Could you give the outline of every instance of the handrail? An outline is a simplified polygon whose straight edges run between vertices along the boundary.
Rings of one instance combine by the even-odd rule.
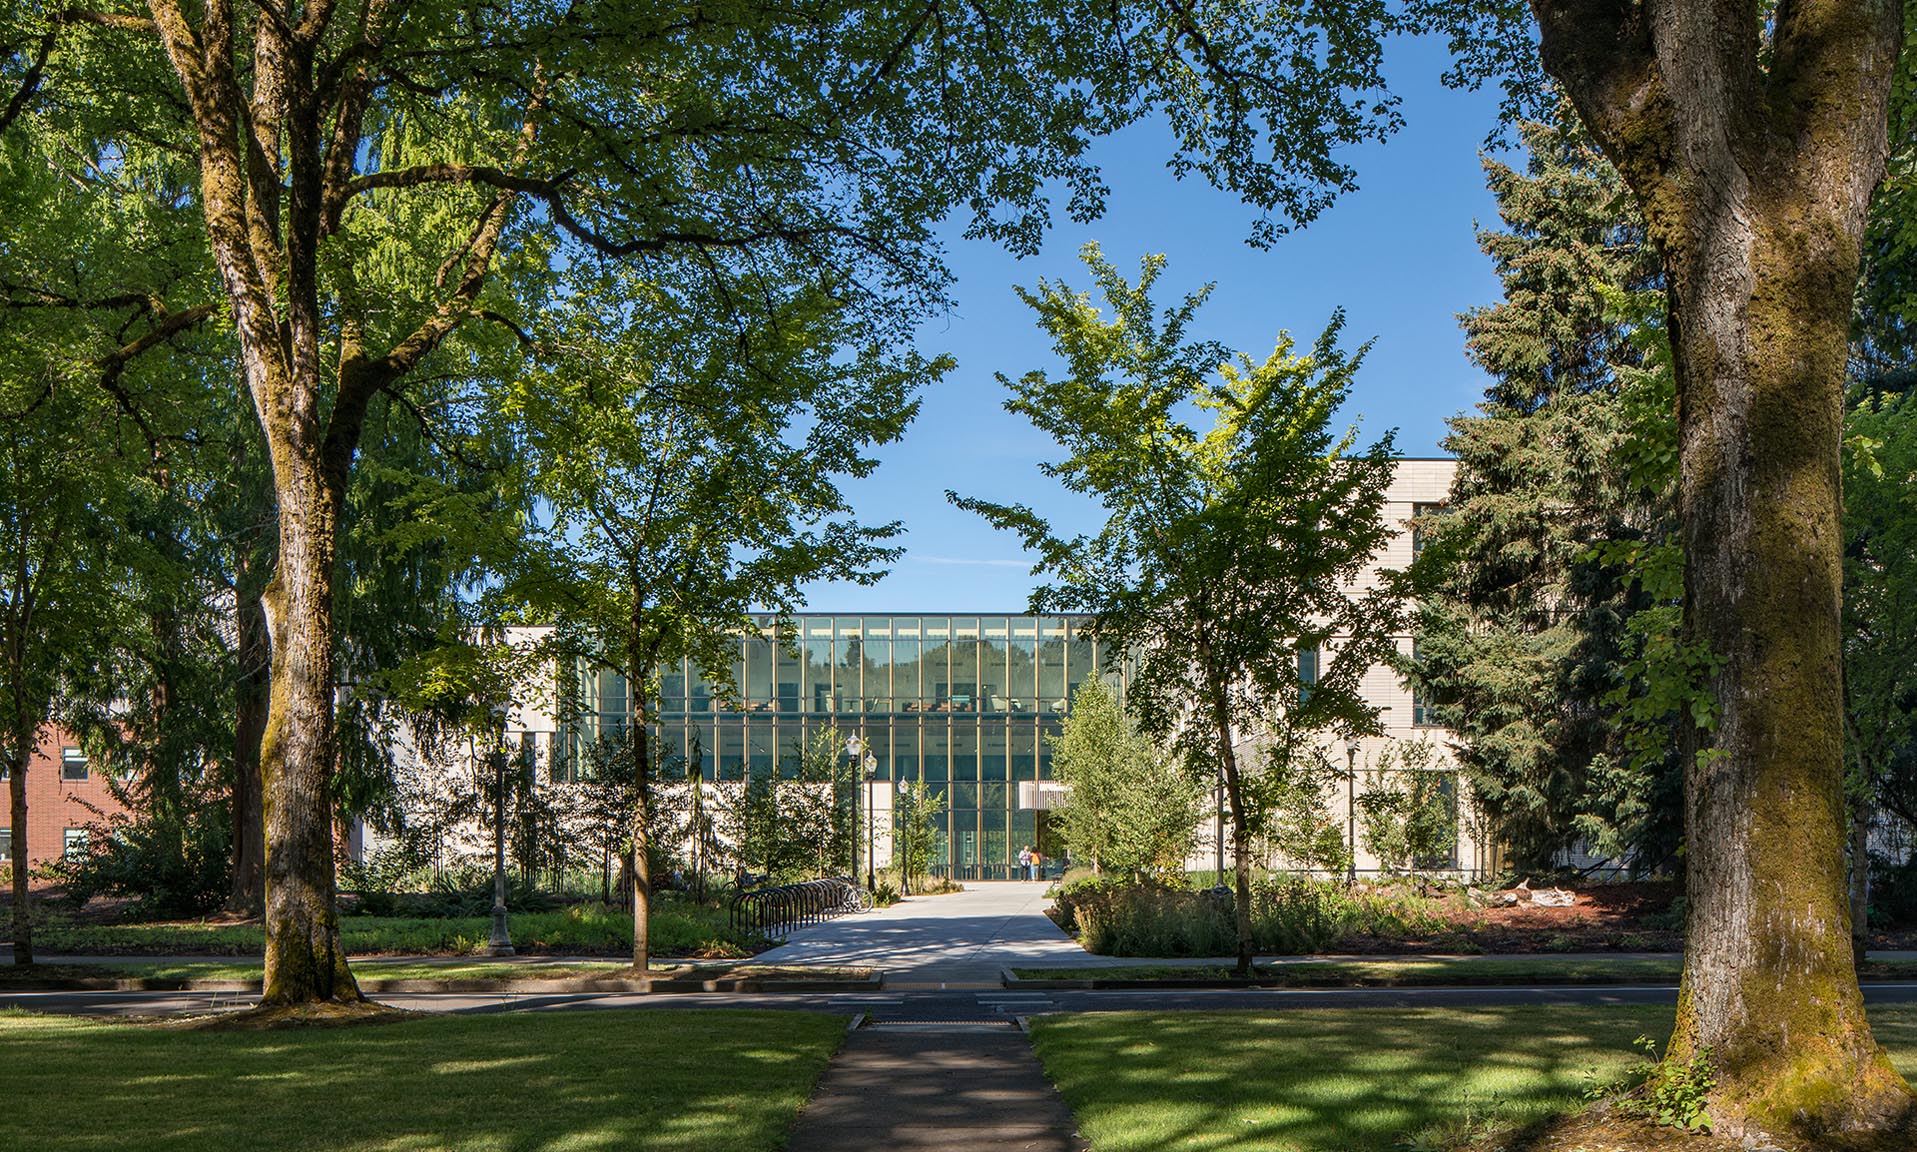
[[[823,921],[857,909],[858,886],[852,877],[843,875],[738,892],[729,903],[729,921],[734,931],[749,931],[769,936]]]

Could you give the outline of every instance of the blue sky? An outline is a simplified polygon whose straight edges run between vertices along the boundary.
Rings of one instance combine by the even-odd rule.
[[[1346,308],[1349,343],[1376,338],[1343,417],[1361,420],[1367,439],[1395,427],[1402,455],[1436,455],[1445,418],[1476,403],[1486,380],[1465,358],[1456,313],[1497,299],[1497,281],[1474,239],[1474,225],[1497,218],[1480,166],[1481,143],[1495,122],[1496,95],[1448,91],[1436,79],[1448,61],[1440,41],[1394,41],[1386,63],[1392,89],[1402,97],[1406,127],[1388,142],[1352,151],[1360,186],[1311,225],[1260,251],[1245,244],[1256,212],[1195,178],[1180,183],[1165,170],[1168,138],[1152,124],[1140,125],[1100,143],[1094,154],[1112,191],[1105,216],[1089,225],[1057,224],[1039,255],[1018,261],[990,244],[952,239],[948,252],[956,277],[956,307],[921,330],[923,348],[955,355],[958,369],[923,392],[921,415],[900,444],[889,446],[875,475],[848,488],[864,522],[903,521],[907,556],[875,587],[819,584],[808,591],[808,608],[823,611],[1022,611],[1034,581],[1017,542],[945,503],[944,490],[1033,505],[1067,530],[1097,525],[1095,508],[1064,493],[1037,468],[1057,453],[1052,441],[1001,408],[1005,393],[995,376],[1055,366],[1047,342],[1011,289],[1046,277],[1083,289],[1090,284],[1077,252],[1095,239],[1113,263],[1131,272],[1147,252],[1168,255],[1159,297],[1168,302],[1212,280],[1218,284],[1195,333],[1263,358],[1283,328],[1308,345],[1338,306]]]

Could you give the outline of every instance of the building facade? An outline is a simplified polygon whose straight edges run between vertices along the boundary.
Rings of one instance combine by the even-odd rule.
[[[75,738],[55,726],[42,731],[26,772],[27,830],[26,846],[29,871],[85,848],[90,825],[103,824],[109,817],[125,812],[104,773],[90,760]],[[9,770],[0,766],[0,868],[10,862],[14,832],[9,796]]]
[[[1045,815],[1034,803],[1037,782],[1051,779],[1051,745],[1081,683],[1100,675],[1122,695],[1124,661],[1105,671],[1107,654],[1083,630],[1083,619],[1069,616],[943,613],[870,615],[802,614],[783,621],[767,615],[739,640],[728,681],[688,663],[662,672],[653,728],[656,746],[715,783],[795,775],[800,752],[829,727],[843,738],[858,737],[873,769],[860,801],[889,830],[893,790],[915,782],[944,798],[942,834],[933,856],[936,871],[960,880],[1012,879],[1023,845],[1046,851]],[[576,755],[598,733],[625,726],[630,715],[628,686],[617,672],[580,672],[581,716],[558,726],[561,746]],[[879,864],[889,860],[889,835],[879,835]]]
[[[818,614],[762,618],[740,639],[727,678],[687,663],[663,671],[652,711],[654,738],[665,754],[718,784],[794,774],[800,751],[826,729],[859,738],[875,764],[859,800],[877,825],[872,852],[881,866],[889,862],[892,801],[895,787],[913,781],[944,797],[943,834],[934,853],[934,870],[959,880],[1012,879],[1024,845],[1052,856],[1045,810],[1053,798],[1050,738],[1058,733],[1080,683],[1101,676],[1123,697],[1130,668],[1087,635],[1083,618],[1002,613]],[[1385,869],[1367,845],[1360,811],[1364,792],[1403,783],[1405,772],[1434,772],[1457,810],[1458,840],[1448,859],[1423,858],[1419,868],[1480,874],[1496,869],[1494,848],[1479,834],[1450,753],[1451,733],[1433,725],[1422,703],[1395,670],[1379,665],[1364,677],[1364,693],[1380,710],[1384,734],[1353,741],[1328,737],[1325,753],[1345,776],[1326,798],[1332,817],[1342,823],[1360,875]],[[630,722],[629,686],[617,672],[582,669],[560,691],[577,702],[562,720],[543,707],[516,716],[524,744],[551,739],[558,754],[541,756],[561,779],[593,738]],[[1445,500],[1456,464],[1448,459],[1404,459],[1387,493],[1386,520],[1399,529],[1352,591],[1373,587],[1384,570],[1407,568],[1419,548],[1415,520]],[[1189,864],[1210,869],[1219,852],[1220,816],[1202,823]],[[1243,754],[1255,765],[1260,734],[1238,733]],[[1411,635],[1398,639],[1401,653],[1415,656]]]

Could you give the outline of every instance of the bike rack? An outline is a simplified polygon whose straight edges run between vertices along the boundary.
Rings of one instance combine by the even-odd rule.
[[[857,910],[858,885],[852,877],[842,875],[740,892],[733,897],[729,906],[729,921],[734,930],[752,931],[769,936],[817,923]]]

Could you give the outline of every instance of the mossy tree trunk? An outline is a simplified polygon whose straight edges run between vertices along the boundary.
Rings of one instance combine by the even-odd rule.
[[[335,896],[335,860],[330,779],[337,756],[333,582],[341,495],[289,444],[276,467],[281,502],[279,568],[264,597],[273,640],[272,693],[260,754],[265,836],[265,960],[263,1004],[295,1004],[307,1001],[354,1001],[362,998],[340,942]]]
[[[1886,100],[1901,31],[1900,7],[1891,0],[1814,0],[1780,7],[1768,49],[1757,4],[1683,1],[1641,5],[1614,0],[1534,0],[1545,68],[1560,82],[1638,200],[1665,263],[1678,398],[1686,638],[1704,659],[1716,723],[1692,735],[1686,782],[1688,945],[1671,1059],[1709,1049],[1720,1075],[1711,1110],[1724,1128],[1872,1128],[1908,1111],[1911,1095],[1871,1036],[1852,962],[1845,868],[1845,810],[1840,658],[1841,514],[1839,455],[1850,308],[1866,209],[1886,157]]]
[[[395,389],[473,310],[517,194],[504,191],[475,200],[473,224],[433,282],[440,297],[418,325],[384,350],[367,345],[368,324],[357,292],[333,292],[322,309],[322,282],[356,284],[358,253],[338,237],[344,212],[371,185],[354,177],[368,110],[379,81],[366,48],[376,48],[394,9],[374,4],[360,20],[351,45],[319,67],[326,48],[339,41],[332,4],[310,5],[297,19],[255,18],[229,0],[150,0],[151,25],[129,24],[156,36],[179,82],[180,103],[196,127],[201,203],[209,245],[231,309],[245,383],[264,434],[278,519],[278,567],[263,596],[272,642],[270,699],[261,752],[265,855],[266,1004],[278,1005],[361,998],[338,942],[330,785],[335,759],[334,583],[341,508],[369,404],[377,394]]]

